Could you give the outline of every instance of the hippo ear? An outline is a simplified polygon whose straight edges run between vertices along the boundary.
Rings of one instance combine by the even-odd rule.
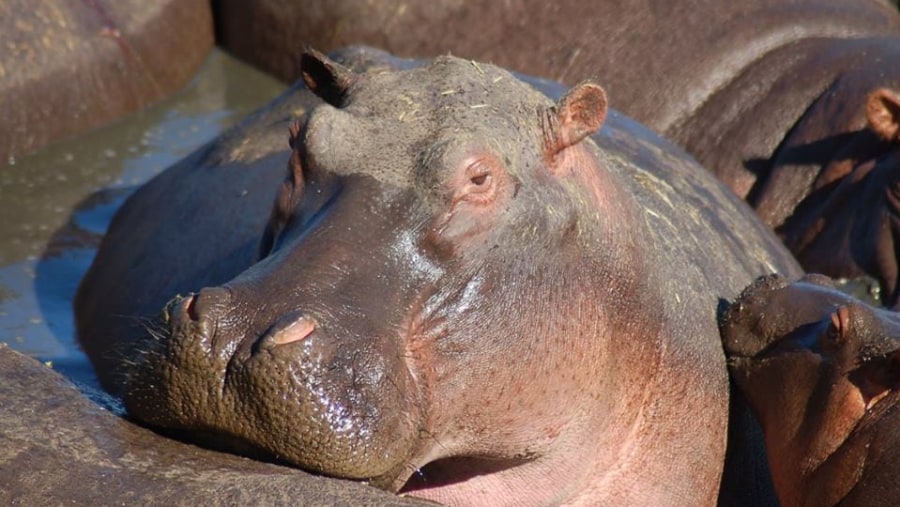
[[[547,155],[552,156],[562,150],[579,142],[584,138],[598,131],[604,123],[608,108],[606,92],[600,86],[590,82],[585,82],[573,88],[550,109],[549,123],[545,128],[545,134]]]
[[[870,94],[867,100],[866,111],[867,118],[870,128],[881,138],[887,141],[895,141],[900,140],[899,132],[900,134],[900,96],[886,88],[879,88]]]
[[[350,69],[332,60],[320,52],[308,48],[301,56],[300,65],[300,70],[302,78],[309,89],[325,102],[335,107],[341,107],[348,90],[357,79],[358,75]]]

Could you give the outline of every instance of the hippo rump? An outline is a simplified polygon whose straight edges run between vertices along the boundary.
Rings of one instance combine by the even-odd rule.
[[[872,307],[835,289],[829,278],[813,274],[793,283],[780,276],[764,277],[748,288],[724,315],[722,331],[730,369],[740,389],[747,395],[763,426],[774,480],[783,507],[814,506],[878,507],[900,505],[900,411],[900,314]]]
[[[301,58],[303,81],[267,109],[142,187],[120,209],[76,297],[78,334],[105,387],[122,398],[131,417],[204,443],[452,505],[715,505],[727,446],[728,378],[716,321],[717,306],[763,273],[800,274],[796,262],[751,210],[686,155],[629,120],[608,112],[605,92],[593,83],[582,83],[555,102],[501,68],[444,56],[423,66],[403,65],[379,52],[359,48],[338,55],[342,65],[311,51]],[[289,130],[291,151],[281,148]]]
[[[96,403],[103,393],[92,393],[94,400],[89,399],[77,388],[45,365],[0,344],[0,477],[0,505],[118,505],[249,506],[296,505],[301,498],[304,505],[403,507],[423,507],[430,504],[415,499],[398,497],[348,481],[335,481],[311,475],[298,470],[198,448],[163,437],[114,415]],[[115,402],[109,402],[108,407],[115,409]]]
[[[304,43],[328,49],[351,44],[370,44],[411,57],[447,53],[489,61],[516,70],[572,83],[598,76],[619,109],[679,144],[757,209],[764,222],[775,229],[806,269],[838,277],[874,276],[884,304],[896,307],[900,299],[897,241],[897,168],[900,151],[895,129],[880,126],[897,123],[900,82],[900,18],[896,6],[882,0],[761,0],[749,2],[647,0],[642,2],[512,0],[503,2],[330,0],[305,2],[291,7],[274,0],[222,0],[218,5],[222,42],[236,54],[286,79],[296,78],[295,58]],[[881,88],[880,99],[891,118],[871,121],[869,96]]]

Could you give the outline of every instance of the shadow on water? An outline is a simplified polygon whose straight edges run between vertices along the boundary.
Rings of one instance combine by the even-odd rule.
[[[88,361],[76,343],[71,305],[79,280],[87,269],[114,213],[136,187],[218,135],[245,115],[270,100],[285,88],[283,84],[246,66],[220,51],[214,50],[190,85],[173,98],[116,123],[57,144],[24,159],[3,161],[0,171],[0,267],[0,342],[43,361],[85,388],[97,387],[97,381]]]

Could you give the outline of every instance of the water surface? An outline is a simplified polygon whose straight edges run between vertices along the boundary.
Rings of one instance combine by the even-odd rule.
[[[75,381],[88,387],[96,385],[96,379],[85,356],[75,342],[71,302],[80,279],[92,260],[99,242],[115,210],[135,188],[216,136],[247,114],[275,97],[286,86],[218,50],[214,50],[191,83],[174,97],[113,124],[56,144],[26,158],[0,160],[0,341],[41,360]]]

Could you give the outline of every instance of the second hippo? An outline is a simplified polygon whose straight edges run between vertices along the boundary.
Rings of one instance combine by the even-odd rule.
[[[398,71],[383,54],[361,50],[342,54],[355,70],[310,51],[301,60],[304,87],[297,88],[225,139],[243,138],[234,152],[213,143],[142,187],[119,211],[75,300],[79,335],[106,388],[122,397],[131,416],[190,438],[451,505],[715,505],[725,458],[729,395],[727,375],[716,322],[717,306],[762,273],[800,274],[792,257],[744,204],[688,157],[634,123],[608,111],[605,92],[590,82],[573,88],[555,103],[501,68],[445,56],[419,67]],[[262,142],[287,131],[290,116],[290,153]]]
[[[763,425],[774,481],[783,507],[808,506],[876,507],[900,505],[900,484],[896,479],[900,467],[900,366],[900,314],[872,307],[835,289],[830,279],[820,275],[811,275],[793,283],[780,276],[764,277],[748,288],[724,315],[723,336],[732,374]]]

